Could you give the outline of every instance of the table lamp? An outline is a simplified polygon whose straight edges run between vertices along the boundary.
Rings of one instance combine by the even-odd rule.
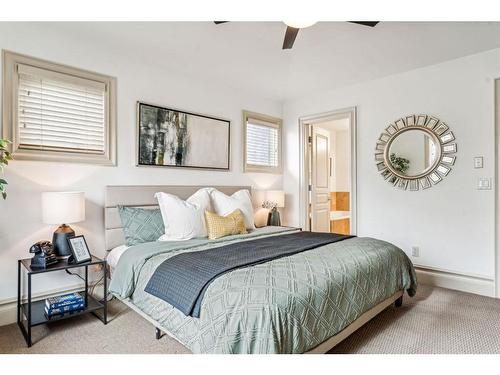
[[[60,224],[54,233],[52,241],[55,253],[58,258],[65,258],[71,255],[71,251],[67,239],[75,235],[73,229],[67,224],[80,222],[85,220],[85,199],[84,192],[42,192],[42,210],[43,222],[47,224]]]
[[[286,205],[284,204],[285,198],[284,191],[272,190],[268,190],[270,191],[266,191],[265,197],[265,201],[263,207],[271,209],[268,216],[268,225],[275,226],[280,226],[281,224],[280,216],[279,212],[276,208],[282,208]]]

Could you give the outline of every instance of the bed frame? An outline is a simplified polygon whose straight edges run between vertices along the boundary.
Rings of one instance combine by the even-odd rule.
[[[105,242],[106,252],[125,243],[124,234],[117,207],[119,205],[133,207],[153,208],[158,206],[157,202],[153,195],[157,192],[164,192],[176,195],[182,199],[186,199],[203,186],[185,186],[159,185],[155,186],[147,185],[130,185],[126,186],[107,186],[105,194]],[[306,353],[326,353],[381,312],[394,303],[398,307],[402,305],[403,299],[403,291],[398,291],[393,295],[367,311],[343,330]],[[183,343],[164,327],[143,312],[132,303],[129,299],[121,300],[121,301],[155,326],[156,339],[160,339],[164,332],[182,344]],[[220,191],[229,195],[241,189],[247,189],[251,192],[251,188],[247,186],[213,186]]]

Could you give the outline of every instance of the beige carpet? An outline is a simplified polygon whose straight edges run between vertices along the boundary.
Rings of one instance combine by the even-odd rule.
[[[402,308],[390,307],[331,351],[333,353],[500,353],[500,300],[438,288],[420,286],[417,296],[413,299],[406,297]],[[189,353],[186,349],[174,340],[165,335],[160,341],[155,339],[153,326],[121,303],[114,301],[110,304],[112,319],[106,327],[92,315],[86,315],[45,326],[35,327],[33,333],[34,344],[32,348],[27,348],[17,325],[0,327],[0,353]]]

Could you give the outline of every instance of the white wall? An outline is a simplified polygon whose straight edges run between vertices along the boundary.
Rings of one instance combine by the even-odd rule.
[[[29,256],[28,249],[31,244],[41,239],[51,238],[54,228],[41,223],[40,204],[40,192],[48,190],[84,190],[86,195],[86,221],[72,226],[76,231],[85,235],[92,252],[99,256],[103,255],[104,244],[103,214],[104,186],[118,184],[149,184],[250,185],[262,189],[271,188],[282,189],[282,176],[263,174],[244,174],[242,170],[242,142],[241,121],[243,108],[281,118],[281,104],[261,97],[225,87],[223,82],[209,82],[201,81],[166,70],[152,69],[150,63],[154,56],[138,53],[134,60],[113,45],[104,45],[73,35],[69,37],[57,31],[57,27],[46,27],[42,24],[16,24],[0,23],[0,48],[86,69],[117,77],[118,87],[118,167],[102,167],[87,165],[40,162],[13,161],[6,170],[5,177],[9,183],[7,201],[0,200],[0,303],[13,299],[16,294],[16,260]],[[225,118],[231,120],[231,172],[181,170],[165,168],[135,167],[134,154],[135,146],[136,104],[138,100]],[[34,287],[35,293],[73,283],[75,279],[63,274],[36,276]],[[206,62],[206,68],[211,69],[210,61]]]
[[[357,107],[358,209],[358,235],[377,237],[394,243],[410,254],[411,245],[420,246],[420,258],[412,258],[415,263],[459,273],[479,276],[490,279],[494,279],[494,191],[476,191],[477,177],[494,177],[494,78],[500,77],[500,50],[495,50],[392,76],[335,90],[320,92],[285,103],[283,110],[284,116],[284,135],[285,163],[284,188],[287,194],[287,221],[289,225],[299,225],[299,155],[297,151],[299,144],[299,117],[355,106]],[[402,191],[391,186],[378,174],[374,161],[374,147],[380,133],[390,122],[404,115],[416,113],[430,114],[438,117],[447,123],[455,134],[458,145],[457,161],[451,173],[440,183],[430,189],[416,192]],[[473,156],[484,156],[484,169],[473,169]]]

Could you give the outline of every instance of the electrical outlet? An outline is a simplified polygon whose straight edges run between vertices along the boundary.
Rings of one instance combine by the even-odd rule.
[[[411,253],[413,257],[419,257],[419,247],[417,246],[412,246],[411,249]]]

